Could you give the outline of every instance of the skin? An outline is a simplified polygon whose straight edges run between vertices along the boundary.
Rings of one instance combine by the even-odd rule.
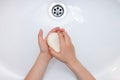
[[[50,50],[51,54],[57,59],[66,64],[76,76],[77,76],[78,80],[95,80],[95,78],[90,74],[91,73],[87,71],[77,59],[75,55],[75,52],[74,47],[69,36],[66,32],[62,32],[58,31],[58,33],[60,41],[60,52],[58,52],[54,51],[51,47]]]
[[[60,52],[57,52],[53,50],[53,49],[48,46],[47,41],[47,37],[44,40],[43,37],[43,32],[41,29],[38,35],[38,42],[40,49],[40,53],[35,63],[32,68],[27,75],[24,80],[42,80],[47,67],[49,62],[52,58],[53,57],[54,57],[67,65],[76,76],[77,76],[78,80],[95,80],[95,79],[82,65],[77,59],[75,55],[75,52],[74,47],[69,36],[65,31],[64,29],[57,27],[53,29],[48,33],[48,35],[46,36],[48,36],[51,32],[57,32],[59,36],[60,42]]]
[[[47,37],[44,39],[43,38],[43,31],[41,28],[38,35],[38,43],[40,48],[40,52],[36,61],[31,70],[29,71],[24,80],[42,80],[43,77],[49,62],[52,58],[52,54],[51,56],[47,42]],[[55,27],[57,28],[52,29],[48,34],[47,36],[52,32],[55,32],[59,30],[59,31],[63,32],[65,30],[63,29],[59,29],[59,27]]]

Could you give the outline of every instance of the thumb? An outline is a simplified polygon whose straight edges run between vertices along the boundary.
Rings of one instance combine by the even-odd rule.
[[[43,41],[43,30],[41,28],[38,35],[38,39],[40,42],[41,44]]]
[[[54,49],[50,47],[49,49],[52,56],[53,56],[58,59],[60,58],[61,54],[60,53],[55,51]]]

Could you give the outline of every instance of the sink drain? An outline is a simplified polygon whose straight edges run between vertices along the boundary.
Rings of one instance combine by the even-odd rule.
[[[53,16],[57,17],[61,17],[64,13],[64,9],[61,5],[57,4],[58,5],[53,6],[52,11],[51,11],[53,15]]]
[[[49,12],[50,16],[57,19],[62,18],[65,16],[66,12],[66,8],[63,4],[59,3],[53,3],[50,7]]]

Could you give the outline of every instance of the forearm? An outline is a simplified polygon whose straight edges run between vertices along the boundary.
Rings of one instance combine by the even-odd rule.
[[[45,58],[43,54],[40,54],[37,59],[35,63],[30,71],[27,75],[25,79],[26,80],[42,80],[44,74],[46,69],[49,62],[49,60]]]
[[[76,76],[77,76],[78,80],[95,80],[95,78],[81,65],[83,64],[79,64],[81,63],[77,60],[76,60],[66,65],[72,70],[73,74],[74,72]]]

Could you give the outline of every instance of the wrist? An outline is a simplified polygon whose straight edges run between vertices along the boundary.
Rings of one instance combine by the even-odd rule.
[[[71,67],[77,63],[79,63],[79,61],[75,58],[74,58],[67,63],[65,64],[69,67]]]
[[[51,58],[47,55],[49,53],[46,53],[40,52],[39,56],[40,60],[44,61],[45,63],[49,63],[49,62]]]

